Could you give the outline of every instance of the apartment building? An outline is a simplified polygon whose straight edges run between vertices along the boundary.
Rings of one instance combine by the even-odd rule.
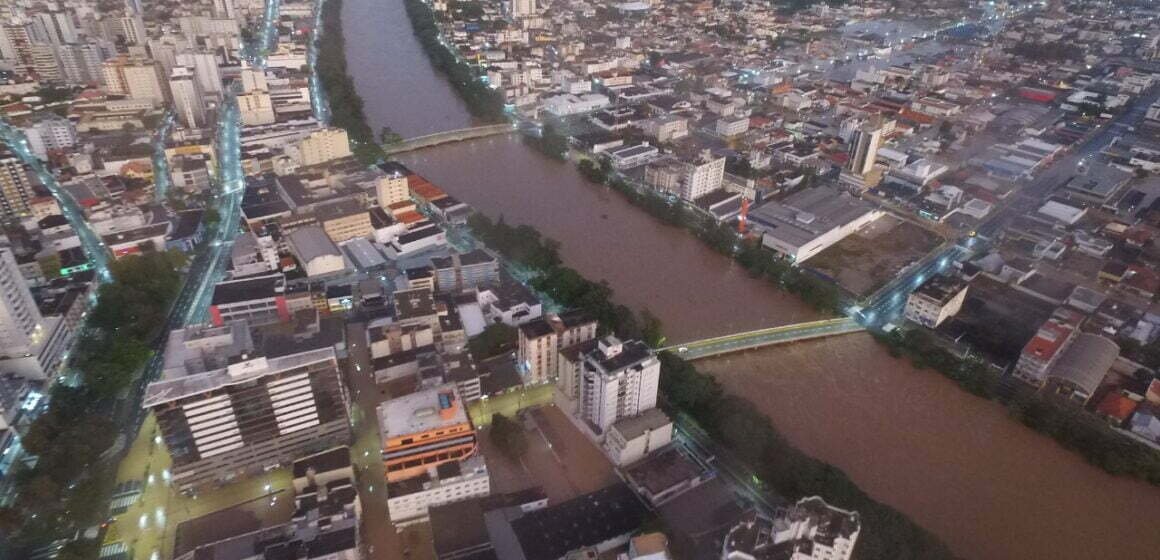
[[[332,325],[312,333],[291,337],[254,329],[242,320],[218,327],[205,326],[174,330],[167,341],[162,377],[147,386],[142,406],[154,414],[162,437],[173,460],[173,485],[181,491],[190,491],[278,467],[315,452],[347,444],[350,438],[347,410],[349,402],[342,382],[334,346],[341,337],[341,325]]]
[[[580,312],[568,312],[558,315],[551,315],[537,319],[521,325],[518,330],[518,339],[517,362],[524,376],[525,384],[533,385],[549,382],[557,378],[560,351],[564,349],[596,337],[597,323]]]
[[[1078,326],[1082,318],[1078,313],[1061,308],[1039,328],[1036,334],[1024,347],[1016,364],[1014,372],[1015,377],[1037,387],[1043,386],[1046,381],[1047,374],[1073,340],[1078,330]]]
[[[0,219],[7,220],[26,216],[30,213],[29,201],[34,195],[33,188],[34,178],[32,170],[17,156],[5,146],[0,145]]]
[[[316,165],[351,155],[347,131],[333,127],[316,131],[298,143],[299,157],[299,163],[304,166]]]
[[[453,253],[447,257],[432,257],[431,262],[434,270],[436,291],[440,293],[457,293],[499,283],[499,264],[497,260],[485,251],[481,249],[476,249],[466,253]]]
[[[930,278],[909,295],[907,301],[904,313],[906,319],[931,329],[936,328],[946,320],[959,312],[965,300],[968,286],[963,281],[940,275],[936,275]]]
[[[640,341],[623,342],[611,335],[600,340],[596,349],[585,357],[582,367],[580,386],[581,390],[577,414],[598,438],[602,438],[615,421],[637,415],[656,406],[660,372],[660,363],[655,354],[647,345]]]

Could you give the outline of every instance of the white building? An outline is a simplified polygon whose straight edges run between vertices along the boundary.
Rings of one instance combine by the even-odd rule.
[[[716,121],[715,128],[715,132],[719,135],[727,138],[737,136],[748,131],[749,127],[749,117],[741,117],[739,118],[722,118]]]
[[[176,64],[192,69],[196,80],[204,95],[219,96],[222,92],[222,78],[217,59],[213,53],[193,52],[176,54]]]
[[[544,111],[555,116],[560,117],[585,113],[597,110],[610,105],[610,100],[606,95],[591,93],[580,95],[567,94],[546,98],[541,105]]]
[[[426,521],[429,508],[490,494],[490,482],[488,470],[484,458],[481,454],[475,454],[463,461],[444,463],[429,469],[425,474],[387,484],[387,502],[390,520],[397,528]]]
[[[615,337],[609,336],[599,341],[596,349],[587,355],[582,364],[581,394],[577,414],[593,431],[598,437],[602,437],[616,421],[637,415],[644,411],[655,408],[660,374],[660,363],[653,351],[641,341],[622,342]]]
[[[65,150],[75,146],[77,138],[75,125],[68,119],[49,113],[48,115],[35,121],[32,125],[23,130],[28,141],[30,150],[41,159],[46,159],[48,151],[57,150]]]
[[[966,283],[946,276],[936,275],[929,279],[908,296],[904,314],[906,319],[931,329],[936,328],[946,320],[959,312],[965,300],[968,287]]]
[[[308,277],[313,277],[340,272],[346,269],[345,260],[341,252],[321,227],[317,226],[306,226],[289,234],[288,241],[291,249],[300,264],[305,270]]]
[[[726,157],[713,158],[709,151],[705,150],[697,161],[690,165],[681,185],[680,197],[688,201],[693,201],[705,195],[720,189],[723,182],[726,161]]]
[[[271,97],[268,92],[260,91],[256,91],[249,93],[243,94],[236,97],[243,124],[247,126],[259,126],[272,124],[276,121],[276,117]]]
[[[314,165],[350,156],[351,154],[347,132],[343,129],[337,128],[326,128],[313,133],[298,143],[299,156],[298,160],[301,165],[306,166]]]
[[[748,223],[752,231],[761,232],[763,244],[799,263],[803,262],[883,215],[883,211],[870,203],[828,187],[817,187],[793,194],[783,200],[767,203],[749,212]]]
[[[603,443],[604,450],[614,465],[621,466],[632,464],[651,453],[671,443],[673,434],[673,423],[661,409],[651,408],[638,415],[621,419],[614,423]]]
[[[48,379],[54,375],[71,340],[73,332],[72,324],[61,317],[45,318],[40,312],[11,250],[6,247],[0,247],[0,369],[31,379]]]
[[[196,79],[192,69],[180,66],[174,68],[170,77],[169,86],[173,100],[174,108],[179,121],[188,128],[194,129],[203,127],[206,123],[205,103],[201,87]]]
[[[720,558],[724,560],[756,560],[770,557],[776,552],[776,557],[791,560],[850,560],[861,528],[860,516],[856,512],[844,510],[830,506],[820,497],[814,496],[801,499],[794,505],[780,509],[771,517],[751,511],[727,533]]]

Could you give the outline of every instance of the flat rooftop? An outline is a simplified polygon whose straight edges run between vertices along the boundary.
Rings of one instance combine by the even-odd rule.
[[[814,187],[791,195],[782,201],[769,202],[758,207],[748,213],[748,219],[767,234],[796,247],[801,247],[827,232],[856,220],[877,209],[874,205],[838,190],[826,187]]]
[[[437,387],[396,398],[380,404],[377,410],[380,428],[384,439],[431,431],[443,427],[451,426],[468,422],[466,410],[453,384],[449,383]]]

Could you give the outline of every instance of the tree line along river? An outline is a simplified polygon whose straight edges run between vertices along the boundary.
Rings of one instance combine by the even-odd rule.
[[[1008,417],[1000,405],[971,396],[937,373],[916,370],[888,354],[866,334],[857,334],[742,353],[699,362],[700,369],[716,376],[728,390],[748,396],[768,414],[776,427],[801,449],[846,471],[870,495],[895,507],[946,541],[957,554],[970,558],[1152,558],[1160,548],[1160,490],[1137,481],[1112,477]],[[673,342],[819,318],[810,307],[756,279],[682,230],[662,225],[606,188],[586,182],[570,165],[546,158],[511,136],[450,144],[404,155],[402,162],[488,216],[531,225],[560,242],[563,261],[589,278],[607,280],[620,303],[656,314]],[[405,138],[471,126],[471,116],[445,80],[430,66],[413,35],[401,0],[345,0],[343,18],[348,62],[373,130],[388,125]]]

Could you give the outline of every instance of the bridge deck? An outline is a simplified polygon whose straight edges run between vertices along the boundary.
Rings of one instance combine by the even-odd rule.
[[[782,326],[710,338],[664,348],[661,350],[674,351],[687,360],[693,360],[771,345],[862,331],[866,329],[853,319],[846,317],[836,318]]]
[[[518,130],[510,123],[502,123],[494,125],[489,125],[434,133],[407,139],[401,142],[382,146],[386,154],[396,154],[448,143],[492,136],[509,134]]]

